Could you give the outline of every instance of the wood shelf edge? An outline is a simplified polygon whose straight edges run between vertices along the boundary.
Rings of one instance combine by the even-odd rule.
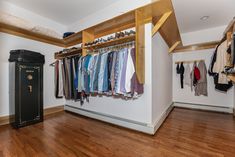
[[[78,49],[71,51],[67,53],[62,53],[58,54],[60,53],[55,53],[55,54],[54,58],[58,60],[68,57],[72,57],[78,55],[80,53],[82,53],[82,49]]]
[[[235,82],[235,75],[228,75],[227,78],[233,82],[234,84]]]
[[[45,35],[39,33],[33,32],[32,31],[21,28],[7,24],[4,23],[0,23],[0,32],[9,34],[25,38],[32,40],[33,40],[50,44],[62,47],[66,47],[66,46],[63,39],[59,39],[55,38]]]
[[[124,38],[115,39],[110,41],[104,42],[106,43],[102,43],[92,46],[88,47],[84,47],[84,49],[88,50],[92,50],[94,49],[107,47],[120,44],[128,42],[135,41],[135,35],[130,35],[132,36],[122,37]]]
[[[220,42],[221,41],[211,41],[213,42],[209,42],[196,44],[185,46],[180,46],[176,47],[176,48],[173,52],[173,53],[186,52],[201,50],[206,49],[211,49],[216,47]]]

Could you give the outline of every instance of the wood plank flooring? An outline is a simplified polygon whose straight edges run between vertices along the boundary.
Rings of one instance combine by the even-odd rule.
[[[0,127],[0,157],[17,157],[58,157],[56,156],[64,157],[235,157],[235,121],[231,115],[175,108],[155,136],[151,136],[121,128],[98,121],[64,112],[49,117],[42,123],[16,130],[13,129],[9,126],[4,126]]]

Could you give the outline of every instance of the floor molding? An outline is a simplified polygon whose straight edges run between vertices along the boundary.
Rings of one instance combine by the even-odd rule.
[[[64,110],[64,105],[60,106],[58,106],[44,109],[44,117],[47,117],[57,113],[65,111]],[[0,126],[9,124],[9,116],[3,116],[5,117],[0,117]]]
[[[173,109],[173,102],[160,117],[154,124],[147,124],[133,121],[121,118],[95,112],[86,110],[72,106],[68,105],[65,105],[65,110],[70,112],[79,114],[80,115],[95,119],[102,121],[120,126],[126,128],[134,130],[148,134],[153,135],[156,133],[156,132],[164,122],[165,120]]]
[[[192,109],[202,110],[207,111],[218,112],[223,113],[227,113],[232,114],[233,112],[233,108],[228,107],[216,106],[209,105],[203,104],[196,104],[188,103],[178,102],[174,102],[174,107],[178,107]]]
[[[154,123],[154,135],[161,126],[172,111],[174,108],[173,104],[174,104],[173,102],[161,116],[159,120]]]
[[[74,113],[76,113],[80,115],[95,119],[109,123],[116,125],[133,130],[134,130],[148,134],[153,135],[154,133],[154,127],[148,124],[138,122],[117,117],[110,115],[100,113],[86,110],[79,108],[68,105],[65,105],[65,110]]]
[[[55,114],[59,112],[63,112],[64,110],[64,105],[60,105],[62,106],[58,106],[44,109],[44,117],[49,116]]]

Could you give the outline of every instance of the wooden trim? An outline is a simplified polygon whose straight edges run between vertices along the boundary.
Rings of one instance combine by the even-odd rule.
[[[44,109],[44,117],[52,115],[57,113],[65,111],[64,110],[64,105],[60,106],[58,106]]]
[[[6,125],[10,123],[9,120],[9,116],[3,116],[5,117],[0,117],[0,127],[2,125]]]
[[[86,43],[90,42],[93,42],[95,38],[94,31],[94,29],[86,29],[88,30],[84,30],[82,33],[82,41],[83,47]],[[82,52],[82,56],[86,56],[87,52],[86,49],[83,49]]]
[[[164,13],[159,20],[155,25],[152,31],[152,36],[154,36],[159,30],[164,23],[165,23],[172,13],[172,11],[171,11]]]
[[[184,64],[188,63],[192,63],[197,62],[204,61],[206,60],[188,60],[184,61],[176,61],[175,64],[186,63]]]
[[[44,117],[50,116],[57,113],[65,111],[64,110],[64,105],[61,106],[53,107],[45,109],[44,110]],[[9,120],[9,116],[3,116],[5,117],[0,117],[0,126],[9,124],[10,123]]]
[[[116,39],[109,41],[103,43],[97,44],[93,46],[84,47],[83,49],[87,49],[92,50],[102,48],[116,45],[125,43],[133,41],[135,41],[135,35],[130,35],[132,36],[128,36]]]
[[[174,51],[174,53],[179,52],[187,52],[206,49],[211,49],[216,47],[220,42],[221,41],[212,41],[214,42],[210,42],[197,44],[192,45],[184,46],[177,47]]]
[[[146,24],[147,23],[152,22],[153,19],[162,15],[164,15],[164,13],[173,12],[173,8],[171,0],[158,0],[160,1],[153,2],[149,4],[144,6],[128,12],[91,27],[90,27],[84,31],[91,30],[93,31],[93,37],[98,38],[110,34],[130,28],[135,27],[135,15],[136,11],[141,12],[142,16],[142,22]],[[72,46],[83,43],[84,41],[83,39],[84,35],[83,31],[78,32],[64,39],[58,39],[41,34],[35,33],[31,31],[14,26],[4,24],[0,23],[0,31],[6,33],[30,39],[66,48]],[[173,13],[174,16],[170,16],[169,21],[164,24],[164,28],[160,29],[160,33],[167,42],[168,45],[174,45],[172,44],[178,41],[181,41],[175,16]],[[157,25],[155,30],[158,30]]]
[[[2,23],[0,23],[0,32],[1,32],[17,36],[29,39],[46,43],[62,47],[65,47],[65,43],[64,43],[63,39],[59,39],[51,37],[41,34],[37,33],[24,29],[14,26]]]
[[[169,49],[169,53],[172,53],[181,42],[182,41],[178,41]]]
[[[69,57],[77,56],[79,53],[82,53],[82,49],[76,49],[74,50],[73,50],[67,53],[63,53],[59,54],[60,53],[55,53],[55,59],[59,59],[57,60]]]
[[[224,36],[225,35],[230,31],[232,31],[235,24],[235,16],[233,19],[226,28],[224,32]]]
[[[135,13],[136,25],[136,37],[135,41],[136,45],[136,74],[138,79],[141,84],[144,84],[145,82],[145,25],[144,21],[143,12],[141,10],[137,10]]]

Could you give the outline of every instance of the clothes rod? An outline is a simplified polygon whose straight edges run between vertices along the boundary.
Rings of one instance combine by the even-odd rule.
[[[187,61],[179,61],[175,62],[175,64],[186,63],[192,63],[197,62],[204,61],[206,60],[189,60]]]

